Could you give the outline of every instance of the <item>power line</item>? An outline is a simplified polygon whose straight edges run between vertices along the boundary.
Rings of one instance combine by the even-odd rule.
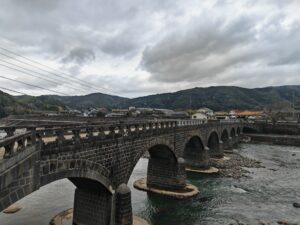
[[[65,80],[66,79],[80,86],[84,85],[83,84],[76,82],[71,79],[67,77],[58,75],[54,73],[48,71],[36,66],[25,62],[15,58],[9,55],[5,54],[1,52],[0,51],[0,55],[2,55],[16,61],[21,63],[35,68],[43,71],[47,73],[49,73],[55,76]],[[91,87],[87,86],[88,90],[90,90]],[[0,48],[1,50],[1,46]]]
[[[68,97],[68,94],[62,92],[56,91],[49,89],[41,87],[40,86],[31,84],[17,80],[10,78],[2,76],[0,76],[0,78],[8,80],[19,83],[24,84],[28,86],[34,87],[37,88],[44,90],[45,90],[58,94],[63,95],[67,95]]]
[[[2,89],[8,91],[13,92],[24,95],[28,95],[28,94],[18,91],[13,90],[8,88],[2,87],[0,85],[0,89]]]
[[[18,56],[31,62],[39,65],[54,71],[58,72],[59,74],[51,72],[52,71],[46,70],[41,68],[30,64],[14,58],[14,57],[1,53],[0,54],[18,61],[27,65],[33,66],[48,73],[50,73],[56,76],[61,77],[62,77],[71,81],[74,82],[74,80],[78,80],[77,82],[78,84],[78,81],[83,85],[89,88],[93,88],[94,89],[102,92],[102,90],[93,87],[94,85],[90,83],[77,78],[70,78],[71,75],[57,70],[36,61],[28,58],[19,54],[2,47],[0,47],[0,49],[1,49],[14,55]],[[112,93],[109,89],[101,87],[100,88],[109,92]],[[61,74],[66,74],[64,75]]]
[[[25,71],[24,71],[17,69],[18,68],[32,72],[43,76],[46,76],[46,74],[43,74],[30,69],[28,69],[24,67],[8,62],[2,59],[0,59],[0,61],[7,63],[7,64],[15,66],[16,68],[14,68],[0,63],[0,67],[1,66],[23,73],[33,77],[39,78],[39,79],[47,81],[57,85],[62,85],[61,80],[50,78],[45,78],[40,76],[34,75]],[[75,88],[71,86],[67,85],[66,86],[74,90],[81,91],[86,91],[86,90]]]

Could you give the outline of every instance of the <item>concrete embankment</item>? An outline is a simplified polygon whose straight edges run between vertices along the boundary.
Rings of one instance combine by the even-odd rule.
[[[267,143],[281,145],[300,146],[300,135],[287,135],[269,134],[245,134],[245,136],[250,137],[252,143]]]

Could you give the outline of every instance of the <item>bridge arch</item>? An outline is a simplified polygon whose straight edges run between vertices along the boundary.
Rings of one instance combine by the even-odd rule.
[[[109,171],[99,164],[88,160],[70,159],[72,160],[58,160],[50,161],[42,166],[40,181],[40,186],[43,186],[55,181],[66,178],[70,179],[70,180],[74,178],[79,179],[87,179],[92,180],[100,184],[105,188],[106,188],[108,192],[113,193],[113,185],[109,178],[110,174]]]
[[[49,161],[41,167],[41,187],[55,181],[62,179],[67,178],[76,186],[74,200],[73,224],[91,224],[91,220],[97,224],[111,224],[112,211],[113,201],[114,190],[112,182],[110,180],[110,173],[106,168],[99,164],[92,161],[80,159],[71,159],[69,160],[51,160]]]
[[[68,178],[76,187],[74,201],[74,215],[73,224],[90,224],[89,218],[93,218],[98,224],[110,224],[111,216],[112,197],[114,192],[112,185],[109,179],[105,174],[107,171],[102,167],[100,165],[87,160],[67,160],[63,161],[51,160],[46,163],[37,167],[28,162],[23,163],[14,170],[10,171],[7,175],[2,175],[1,179],[8,180],[7,177],[11,177],[11,174],[15,174],[17,179],[5,184],[6,187],[1,186],[1,190],[4,194],[6,189],[11,193],[4,198],[0,198],[0,205],[1,211],[24,197],[36,191],[41,187],[62,179]],[[28,184],[22,185],[21,182],[24,178]],[[92,199],[93,203],[86,201],[86,199]],[[94,207],[93,206],[99,204],[100,201],[102,206]],[[90,209],[92,205],[93,210]]]
[[[187,168],[188,167],[197,169],[198,168],[208,168],[209,166],[209,155],[207,149],[204,145],[201,137],[199,136],[191,136],[193,137],[189,138],[184,147],[183,157],[184,157]]]
[[[220,147],[220,139],[218,133],[215,131],[213,131],[209,134],[208,139],[208,147],[210,150],[210,156],[213,157],[222,157],[223,155],[223,149],[221,145]]]

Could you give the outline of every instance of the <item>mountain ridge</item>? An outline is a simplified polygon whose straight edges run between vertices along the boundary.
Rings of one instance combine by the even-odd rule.
[[[12,96],[4,92],[0,92],[0,116],[6,115],[14,112],[25,113],[34,110],[51,110],[56,111],[64,109],[68,107],[78,109],[84,109],[92,107],[96,108],[103,107],[110,109],[115,108],[127,108],[131,106],[139,107],[160,108],[166,108],[178,110],[182,110],[190,108],[195,109],[203,107],[207,107],[217,111],[227,111],[233,109],[262,109],[267,106],[279,102],[291,102],[294,97],[295,102],[300,102],[300,85],[287,85],[285,86],[272,86],[260,88],[245,88],[234,86],[221,86],[199,87],[167,93],[155,94],[134,98],[127,98],[100,93],[93,93],[86,95],[69,96],[45,95],[35,97],[31,96]]]

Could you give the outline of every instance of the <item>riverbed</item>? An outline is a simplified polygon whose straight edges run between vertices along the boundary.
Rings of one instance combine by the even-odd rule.
[[[154,195],[150,195],[144,192],[136,190],[132,187],[133,181],[146,176],[148,159],[141,159],[134,170],[129,182],[129,185],[132,191],[132,202],[134,214],[138,215],[148,220],[154,225],[225,225],[242,223],[243,224],[258,224],[262,223],[277,224],[277,221],[285,221],[296,224],[300,224],[300,209],[292,207],[294,202],[300,202],[300,147],[281,146],[258,144],[243,144],[237,151],[243,156],[257,160],[261,162],[261,168],[245,168],[248,172],[245,177],[238,179],[216,176],[201,176],[188,173],[188,182],[197,186],[200,190],[200,195],[195,198],[187,200],[176,200]],[[73,206],[74,187],[72,183],[65,179],[53,183],[46,186],[16,203],[24,209],[15,214],[9,215],[0,212],[0,225],[48,225],[52,217],[58,213]]]

